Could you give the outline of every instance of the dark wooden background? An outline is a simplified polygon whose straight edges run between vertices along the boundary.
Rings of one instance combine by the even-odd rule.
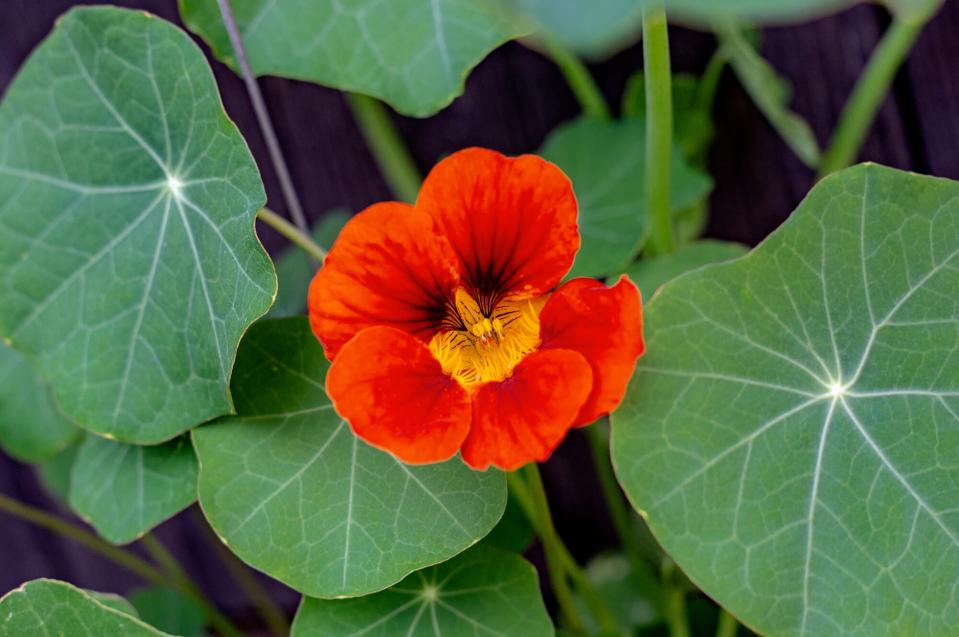
[[[401,132],[421,168],[426,171],[440,155],[468,145],[480,145],[511,153],[534,151],[553,127],[577,115],[578,107],[558,71],[541,56],[517,44],[509,44],[491,54],[469,77],[465,95],[437,116],[426,120],[396,119]],[[754,244],[779,225],[811,187],[814,175],[791,154],[727,70],[720,85],[715,108],[716,139],[710,154],[710,169],[717,183],[711,198],[710,236]],[[896,81],[863,148],[860,159],[959,180],[959,0],[947,0],[939,15],[927,26]],[[261,83],[307,215],[315,219],[337,206],[357,210],[391,195],[338,92],[303,83],[267,77]],[[825,145],[847,96],[889,19],[877,6],[862,6],[803,25],[765,29],[762,52],[794,86],[793,108],[810,122],[821,144]],[[0,594],[37,576],[60,578],[88,588],[126,593],[140,581],[70,542],[0,514]],[[584,558],[615,542],[590,465],[589,451],[582,436],[575,432],[544,468],[559,527],[576,555]],[[163,525],[157,532],[219,603],[254,631],[256,620],[206,544],[196,518],[188,512]],[[21,63],[52,27],[57,16],[76,3],[70,0],[1,0],[0,5],[0,91],[5,90]],[[241,81],[222,65],[212,62],[228,113],[239,124],[260,164],[272,207],[283,212],[278,186]],[[641,46],[635,46],[591,67],[607,99],[617,105],[626,81],[642,64]],[[55,511],[58,506],[40,490],[31,469],[0,454],[0,492]],[[675,27],[671,32],[674,71],[701,72],[715,45],[712,36]],[[145,9],[178,23],[175,0],[132,0],[113,3]],[[298,596],[278,584],[270,587],[292,612]],[[283,246],[279,237],[270,234],[264,238],[271,251]]]

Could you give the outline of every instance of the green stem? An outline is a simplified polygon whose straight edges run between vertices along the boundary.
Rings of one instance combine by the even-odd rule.
[[[662,599],[661,608],[671,637],[692,637],[685,608],[685,592],[682,587],[676,586],[673,582],[675,570],[674,564],[670,560],[663,569],[662,582]]]
[[[534,463],[530,463],[521,470],[524,475],[527,492],[526,502],[531,505],[534,511],[535,527],[542,543],[546,558],[548,576],[567,627],[574,632],[585,632],[585,626],[575,605],[567,578],[567,574],[561,555],[561,543],[553,522],[538,466]]]
[[[346,100],[362,133],[390,187],[398,198],[409,203],[415,202],[422,179],[414,161],[390,118],[386,107],[378,101],[368,96],[352,93],[346,93]]]
[[[572,581],[592,615],[604,631],[617,634],[625,634],[606,603],[580,566],[572,556],[567,547],[562,542],[561,538],[557,538],[560,560],[566,573]],[[510,491],[532,525],[540,532],[539,521],[531,493],[525,482],[518,473],[506,473]]]
[[[711,57],[704,70],[698,83],[696,94],[696,100],[697,108],[707,112],[712,112],[715,97],[719,82],[729,60],[728,55],[723,47],[719,46]]]
[[[151,583],[159,585],[169,585],[172,578],[153,565],[138,557],[106,542],[92,533],[49,513],[22,503],[0,493],[0,510],[25,521],[58,534],[82,545],[106,559]],[[179,586],[184,593],[189,595],[202,605],[210,622],[226,637],[242,637],[242,633],[208,603],[202,595],[197,596]],[[147,550],[148,540],[144,545]]]
[[[289,634],[290,626],[285,613],[245,565],[233,554],[213,531],[198,510],[194,509],[195,517],[199,525],[205,532],[208,542],[213,548],[221,562],[228,571],[232,579],[237,583],[254,606],[262,619],[276,637],[285,637]]]
[[[651,232],[647,249],[652,255],[667,254],[674,249],[673,229],[669,203],[670,187],[670,171],[672,136],[672,99],[669,45],[665,10],[661,0],[657,2],[650,2],[643,12],[643,36],[646,106],[646,185],[647,207],[651,222]]]
[[[897,71],[908,54],[922,28],[934,12],[930,11],[928,15],[896,16],[880,41],[859,78],[844,108],[827,150],[821,158],[818,174],[820,178],[848,166],[854,162]]]
[[[273,228],[303,250],[309,255],[321,263],[326,255],[326,250],[314,242],[312,238],[307,234],[299,230],[298,228],[278,214],[267,208],[262,208],[257,213],[257,219],[265,223]]]
[[[607,430],[604,422],[598,422],[586,428],[586,432],[590,445],[596,469],[601,485],[607,507],[609,511],[621,543],[631,564],[635,568],[634,561],[642,566],[642,555],[632,523],[631,517],[613,472],[609,452],[609,440]]]
[[[591,117],[608,120],[611,116],[608,105],[590,73],[581,60],[571,51],[553,38],[544,35],[538,40],[548,56],[558,67],[564,76],[570,88],[580,103],[584,114]]]
[[[141,538],[140,543],[147,552],[161,567],[166,572],[168,581],[178,589],[193,600],[201,607],[209,622],[223,637],[243,637],[242,632],[224,615],[217,610],[204,595],[175,558],[156,537],[148,533]]]
[[[738,623],[735,617],[725,609],[721,609],[718,624],[717,623],[716,637],[736,637],[738,629]]]

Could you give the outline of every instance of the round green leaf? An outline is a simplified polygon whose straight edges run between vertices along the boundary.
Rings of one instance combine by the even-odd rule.
[[[0,637],[53,636],[70,636],[80,634],[101,637],[172,637],[149,626],[127,612],[130,608],[128,602],[118,603],[116,596],[111,595],[107,598],[81,590],[67,583],[53,580],[39,579],[27,583],[4,596],[0,601]]]
[[[780,229],[746,257],[686,275],[665,286],[646,308],[647,348],[621,409],[614,415],[613,456],[620,481],[660,542],[695,583],[749,625],[768,636],[857,635],[952,635],[959,624],[959,597],[955,596],[959,557],[959,362],[959,183],[864,164],[823,180]]]
[[[639,40],[642,32],[642,5],[634,0],[593,0],[586,2],[579,0],[508,0],[509,5],[519,13],[533,20],[536,25],[547,32],[549,36],[578,53],[593,58],[605,57]]]
[[[52,458],[79,437],[80,432],[60,411],[52,397],[50,389],[23,358],[17,352],[0,342],[0,447],[10,455],[24,462],[35,462]]]
[[[579,205],[579,226],[582,238],[582,245],[569,276],[602,276],[622,268],[632,260],[645,242],[647,221],[645,193],[645,120],[633,119],[615,122],[582,117],[553,131],[540,150],[542,156],[560,166],[572,181]],[[688,166],[677,147],[672,154],[672,175],[671,206],[675,210],[684,208],[707,195],[712,185],[709,176]]]
[[[752,21],[780,23],[810,19],[827,13],[841,10],[859,2],[861,0],[665,0],[666,9],[670,17],[698,23],[719,19],[734,19]],[[640,0],[639,4],[650,6],[662,4],[663,0]]]
[[[239,414],[196,429],[192,437],[200,460],[199,498],[203,511],[217,533],[241,559],[305,594],[325,598],[362,595],[386,588],[415,570],[452,557],[485,536],[502,516],[506,502],[505,478],[499,471],[473,472],[458,458],[439,464],[410,466],[360,441],[334,410],[323,388],[329,364],[305,317],[258,322],[242,342],[233,383]]]
[[[0,106],[0,330],[49,380],[65,413],[82,427],[129,442],[162,443],[203,420],[231,412],[228,381],[237,344],[247,326],[270,307],[275,291],[275,273],[253,230],[253,217],[265,200],[257,169],[241,136],[224,113],[210,69],[198,47],[178,28],[143,12],[101,7],[69,11],[23,67]]]
[[[101,536],[116,544],[128,543],[140,537],[157,525],[185,508],[195,501],[198,470],[196,456],[188,440],[182,437],[162,445],[147,447],[115,442],[89,434],[81,445],[72,469],[69,500],[71,508],[97,529]]]
[[[687,245],[673,253],[650,258],[645,258],[633,264],[626,273],[640,290],[642,299],[648,302],[659,288],[669,281],[685,273],[708,265],[730,260],[745,255],[748,249],[741,244],[714,240],[702,240]]]
[[[204,633],[206,617],[203,609],[192,599],[175,589],[163,586],[152,586],[131,592],[129,600],[142,620],[160,630],[185,637],[201,637]]]
[[[344,4],[335,0],[314,0],[310,2],[277,2],[273,0],[249,0],[232,3],[254,73],[311,81],[338,89],[366,94],[386,101],[400,113],[418,117],[433,115],[462,93],[467,73],[495,48],[525,32],[496,2],[468,0],[354,0]],[[236,68],[234,53],[216,0],[179,0],[180,12],[185,24],[209,43],[216,56]]]
[[[292,637],[395,637],[427,637],[492,636],[553,637],[554,629],[542,601],[537,573],[529,563],[516,555],[480,545],[443,564],[414,573],[392,588],[363,598],[344,600],[323,600],[304,598],[293,625]]]

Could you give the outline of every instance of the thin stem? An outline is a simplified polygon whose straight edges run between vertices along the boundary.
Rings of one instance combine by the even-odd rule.
[[[738,623],[736,619],[733,615],[723,608],[721,608],[716,632],[716,637],[736,637],[738,630]]]
[[[670,253],[675,248],[669,202],[670,188],[670,171],[672,136],[672,96],[669,46],[666,16],[662,1],[650,3],[643,11],[643,36],[646,106],[646,186],[647,206],[651,221],[651,231],[648,247],[649,252],[653,255]]]
[[[0,509],[22,520],[53,532],[78,543],[108,560],[151,583],[159,585],[170,585],[171,579],[164,572],[142,559],[124,550],[110,544],[95,535],[76,525],[44,511],[20,502],[0,493]],[[185,594],[189,595],[202,605],[210,622],[226,637],[242,637],[242,633],[217,611],[201,595],[198,597],[181,588]]]
[[[661,607],[663,615],[669,630],[670,637],[691,637],[691,633],[685,607],[685,592],[682,587],[676,586],[673,582],[675,567],[670,560],[663,569],[662,580],[662,598]]]
[[[161,567],[166,572],[168,581],[186,595],[195,601],[202,609],[211,625],[224,637],[242,637],[242,632],[224,615],[215,608],[181,566],[177,560],[156,537],[148,533],[141,538],[140,543],[147,552]]]
[[[589,71],[583,63],[573,52],[551,37],[544,35],[538,40],[546,53],[558,67],[566,79],[567,83],[579,102],[585,115],[601,119],[609,119],[611,115],[607,103]]]
[[[195,518],[205,533],[208,543],[212,546],[218,557],[233,579],[256,608],[258,613],[273,634],[277,637],[285,637],[289,634],[290,626],[286,614],[249,570],[224,544],[215,534],[206,522],[205,518],[194,509]]]
[[[696,93],[696,103],[698,108],[707,112],[712,112],[715,97],[718,85],[729,59],[728,55],[724,47],[719,46],[714,52],[704,69],[699,81]]]
[[[283,235],[297,246],[304,250],[307,254],[318,262],[322,262],[326,255],[326,251],[314,241],[308,234],[301,232],[298,228],[282,217],[268,208],[262,208],[257,213],[257,219],[270,226]]]
[[[895,16],[891,25],[884,34],[859,78],[844,108],[828,148],[821,158],[818,174],[820,178],[848,166],[854,162],[896,73],[911,49],[922,28],[935,12],[931,11],[926,15]]]
[[[280,184],[281,190],[292,219],[301,232],[309,233],[309,226],[293,184],[288,168],[281,149],[266,105],[254,74],[229,0],[217,0],[220,12],[231,42],[237,62],[246,87]]]
[[[606,503],[621,543],[634,570],[638,567],[645,568],[630,514],[613,472],[609,452],[609,445],[608,428],[605,423],[596,423],[585,429],[589,441],[595,465]]]
[[[529,463],[522,471],[525,476],[529,495],[534,508],[537,522],[536,527],[541,539],[546,557],[548,575],[562,614],[568,627],[575,632],[584,632],[585,626],[575,605],[567,579],[566,572],[559,547],[561,542],[555,529],[538,467],[535,463]]]
[[[402,138],[392,122],[385,106],[377,100],[361,94],[347,93],[346,100],[361,131],[390,187],[396,196],[402,200],[411,203],[415,202],[422,180],[420,173]]]

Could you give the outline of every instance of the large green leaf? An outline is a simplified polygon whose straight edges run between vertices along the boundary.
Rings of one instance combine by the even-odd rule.
[[[499,471],[473,472],[457,458],[442,464],[409,466],[355,438],[348,424],[337,415],[323,388],[329,364],[305,317],[259,322],[242,342],[233,384],[239,414],[194,430],[194,442],[201,464],[199,495],[202,508],[215,531],[241,559],[309,596],[325,598],[362,595],[386,588],[417,569],[448,559],[484,537],[502,516],[506,502],[505,478]]]
[[[71,473],[69,503],[77,513],[95,527],[101,536],[114,543],[123,544],[133,541],[195,501],[198,469],[196,457],[192,447],[185,437],[157,446],[146,447],[111,441],[89,434],[81,445]]]
[[[265,200],[257,169],[241,136],[223,111],[211,73],[198,47],[178,28],[143,12],[100,7],[74,10],[65,15],[49,38],[36,50],[12,84],[0,108],[0,331],[50,380],[65,414],[83,427],[130,442],[153,443],[165,441],[200,422],[231,411],[228,382],[237,343],[248,325],[270,307],[275,291],[275,274],[253,231],[253,216]]]
[[[353,0],[345,3],[334,0],[279,2],[272,0],[244,0],[231,3],[255,73],[312,81],[343,90],[366,94],[386,101],[400,113],[420,117],[433,115],[462,93],[467,73],[494,49],[509,40],[524,33],[524,29],[499,6],[499,2],[483,0]],[[179,0],[183,21],[209,43],[217,57],[235,66],[233,51],[216,0]]]
[[[648,302],[662,285],[682,274],[704,266],[730,260],[745,254],[748,249],[741,244],[714,240],[701,240],[687,245],[673,253],[650,258],[645,258],[632,264],[625,272],[639,289],[644,302]]]
[[[817,186],[785,225],[745,258],[700,270],[667,284],[646,308],[647,348],[621,409],[614,415],[613,456],[619,479],[665,549],[703,590],[761,633],[772,636],[873,635],[943,636],[955,634],[959,621],[959,597],[955,596],[959,559],[959,274],[959,183],[864,164],[826,179]]]
[[[309,285],[316,271],[306,253],[299,247],[291,245],[276,259],[276,269],[278,280],[278,290],[276,300],[268,315],[271,319],[302,314],[306,306]],[[351,216],[343,210],[336,210],[328,213],[313,229],[312,235],[317,244],[327,249],[332,245],[342,228]]]
[[[502,636],[517,637],[553,637],[554,629],[541,599],[538,576],[531,565],[516,555],[481,545],[445,563],[414,573],[392,588],[363,598],[344,600],[323,600],[304,598],[293,625],[292,637],[418,637]]]
[[[582,238],[582,245],[569,276],[602,276],[623,267],[633,259],[645,242],[647,227],[644,172],[645,160],[645,120],[635,119],[613,122],[583,117],[561,127],[551,134],[539,152],[543,157],[558,164],[572,180],[579,204],[579,225]],[[672,154],[672,177],[671,206],[678,211],[703,197],[710,191],[712,183],[709,176],[687,165],[677,147]]]
[[[808,19],[843,9],[862,0],[665,0],[667,11],[670,17],[699,24],[709,20],[732,18],[745,20],[782,23]],[[661,4],[663,0],[639,0],[640,5],[654,6]]]
[[[0,342],[0,447],[10,455],[25,462],[35,462],[51,458],[64,449],[81,433],[60,411],[53,399],[50,388],[18,353]]]
[[[67,583],[53,580],[39,579],[27,583],[4,596],[0,601],[0,637],[65,637],[79,635],[94,637],[171,637],[166,633],[162,633],[118,608],[127,609],[128,603],[118,607],[114,596],[107,600],[98,599],[98,594],[87,593]]]
[[[639,39],[642,32],[642,6],[635,0],[591,0],[587,2],[580,0],[507,0],[508,4],[519,13],[529,18],[549,36],[578,53],[595,58],[607,56]]]
[[[175,589],[163,586],[152,586],[133,591],[129,596],[129,601],[144,622],[161,630],[186,637],[201,637],[204,633],[204,627],[207,623],[204,611],[197,602]]]

